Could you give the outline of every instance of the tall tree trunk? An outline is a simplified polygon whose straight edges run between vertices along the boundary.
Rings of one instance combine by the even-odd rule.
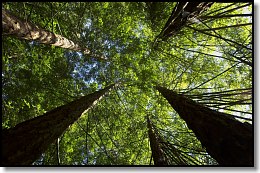
[[[90,50],[89,49],[80,47],[79,45],[68,39],[60,35],[45,30],[30,22],[26,20],[21,19],[18,17],[14,15],[9,11],[5,9],[2,9],[2,25],[3,33],[7,35],[11,35],[16,37],[20,39],[31,40],[33,40],[43,44],[53,45],[59,47],[72,50],[75,51],[79,51],[87,55],[92,55]],[[94,57],[102,60],[106,60],[107,59],[103,56],[98,56],[94,53]]]
[[[154,165],[168,165],[166,160],[164,156],[164,154],[160,146],[159,140],[155,133],[150,121],[149,117],[147,115],[147,121],[148,133],[150,142],[150,146],[152,151],[152,156],[154,161]]]
[[[47,149],[50,144],[55,142],[60,135],[81,116],[83,112],[88,110],[92,106],[108,92],[112,88],[116,85],[114,84],[101,90],[85,96],[80,98],[65,105],[56,108],[48,112],[43,115],[21,123],[12,128],[3,131],[2,136],[2,144],[3,148],[2,157],[2,165],[28,165],[32,164],[35,160],[39,158],[43,152]]]
[[[59,152],[60,154],[59,150],[60,146],[59,147],[60,140],[61,139],[57,138],[56,143],[56,151],[57,161],[57,165],[60,165],[60,155]]]
[[[207,151],[220,165],[237,166],[254,166],[253,159],[253,146],[253,131],[252,126],[248,123],[242,123],[238,121],[227,116],[226,114],[212,110],[197,103],[192,100],[181,95],[173,91],[163,87],[157,86],[156,88],[168,101],[171,105],[178,113],[182,119],[184,119],[188,126],[195,134]]]
[[[178,2],[174,8],[171,15],[167,21],[164,27],[159,35],[157,36],[156,41],[157,39],[158,38],[162,38],[162,40],[166,41],[168,38],[174,35],[180,31],[186,24],[191,18],[195,18],[197,17],[203,12],[209,9],[213,3],[214,2]]]

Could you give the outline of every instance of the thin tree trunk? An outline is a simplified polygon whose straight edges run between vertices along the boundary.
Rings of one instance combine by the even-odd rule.
[[[147,121],[148,133],[150,142],[150,146],[152,151],[152,156],[154,161],[154,165],[168,165],[166,159],[165,161],[164,155],[159,143],[158,138],[157,138],[153,128],[152,127],[149,117],[147,115]]]
[[[248,123],[242,123],[234,119],[230,118],[223,113],[212,110],[197,103],[192,100],[181,95],[173,91],[163,87],[157,86],[156,88],[168,101],[171,105],[178,113],[182,119],[184,119],[188,126],[195,134],[207,151],[220,165],[237,166],[254,166],[253,159],[253,147],[254,149],[253,140],[253,131],[252,126]]]
[[[16,37],[20,39],[31,40],[36,41],[42,44],[54,45],[55,46],[75,51],[79,51],[86,55],[92,55],[90,50],[89,49],[80,47],[79,45],[68,39],[60,35],[45,30],[30,22],[26,20],[21,19],[18,17],[14,15],[9,11],[5,9],[2,9],[2,27],[4,35],[11,35]],[[103,56],[98,56],[94,53],[94,57],[102,60],[106,60],[107,59]]]
[[[202,86],[207,83],[211,81],[221,75],[225,73],[236,66],[237,65],[240,63],[237,63],[235,64],[229,68],[215,76],[202,83],[195,87],[185,92],[186,93],[187,93],[194,90],[195,89],[200,88],[198,87]]]
[[[243,8],[252,4],[252,2],[251,2],[249,3],[248,3],[244,5],[230,9],[226,11],[224,11],[222,10],[224,9],[219,9],[216,11],[211,12],[205,15],[205,16],[209,16],[209,14],[212,14],[218,11],[222,11],[222,12],[219,13],[214,15],[215,16],[220,16],[220,18],[222,14],[222,16],[226,16],[224,14],[230,13],[236,10]],[[206,19],[202,20],[205,22],[203,23],[208,23],[216,19],[214,18],[210,19]],[[227,5],[226,7],[228,7]],[[232,7],[232,4],[231,5]]]
[[[251,14],[233,14],[231,15],[222,15],[208,16],[201,16],[198,18],[203,19],[215,18],[214,19],[220,18],[224,18],[239,17],[250,17],[253,15]]]
[[[193,27],[187,25],[188,28],[193,29],[193,30],[206,35],[221,39],[227,42],[230,42],[236,45],[240,48],[244,48],[246,49],[253,50],[241,44],[229,39],[225,38],[221,36],[216,35],[206,32],[199,30]]]
[[[250,25],[252,26],[252,23],[245,23],[243,24],[233,25],[221,27],[214,28],[204,29],[199,30],[201,31],[211,31],[225,29],[235,27],[245,26]]]
[[[209,16],[211,14],[215,13],[219,11],[223,11],[228,8],[236,4],[236,2],[231,4],[230,4],[224,7],[220,8],[217,9],[209,12],[205,14],[205,16]]]
[[[3,148],[2,157],[2,164],[7,166],[20,165],[28,165],[32,164],[35,160],[39,158],[42,153],[47,149],[50,144],[54,143],[57,138],[61,136],[64,131],[71,125],[86,111],[96,104],[98,100],[102,98],[107,92],[115,86],[115,83],[101,90],[85,96],[80,98],[65,105],[56,108],[48,112],[43,115],[21,123],[12,128],[3,131],[2,136],[2,144]]]
[[[219,15],[225,16],[221,14],[224,14],[229,13],[229,14],[234,11],[239,9],[243,8],[252,4],[252,2],[250,2],[244,5],[240,6],[237,7],[237,6],[231,9],[225,11],[221,10],[222,12],[215,15],[217,16],[221,16]],[[207,16],[209,15],[208,13]]]
[[[198,51],[187,49],[174,45],[171,46],[174,47],[178,48],[182,50],[193,52],[205,55],[214,57],[219,58],[225,59],[231,61],[237,62],[239,61],[235,61],[222,56],[214,55],[205,53]]]
[[[57,165],[60,165],[60,160],[59,147],[60,147],[59,144],[60,140],[61,139],[57,138],[56,143],[56,153],[57,161]]]

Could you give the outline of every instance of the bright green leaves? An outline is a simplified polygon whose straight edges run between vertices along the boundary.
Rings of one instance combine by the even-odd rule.
[[[108,8],[109,4],[108,2],[104,2],[104,7],[105,9]]]

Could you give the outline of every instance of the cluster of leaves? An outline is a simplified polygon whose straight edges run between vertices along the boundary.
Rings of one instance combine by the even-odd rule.
[[[152,165],[151,154],[145,118],[148,114],[162,136],[179,150],[197,160],[199,164],[217,164],[214,160],[209,156],[194,135],[167,102],[152,86],[159,85],[184,93],[188,96],[210,92],[218,92],[235,89],[252,88],[252,67],[244,62],[252,62],[252,25],[245,25],[214,30],[214,28],[251,23],[251,17],[222,18],[206,18],[205,16],[216,16],[220,14],[219,8],[227,12],[222,15],[231,15],[242,14],[251,12],[252,5],[245,3],[214,3],[199,23],[189,23],[178,34],[167,41],[154,44],[155,39],[162,29],[176,4],[175,2],[87,2],[69,3],[47,2],[15,2],[2,4],[4,8],[8,9],[21,18],[26,19],[49,31],[59,34],[72,40],[84,47],[88,47],[93,53],[106,56],[109,61],[97,61],[93,55],[83,55],[79,52],[74,52],[51,46],[4,36],[2,38],[2,84],[3,88],[2,97],[2,128],[10,128],[19,123],[40,115],[54,108],[113,83],[120,81],[124,84],[109,94],[92,109],[86,113],[61,136],[58,143],[52,144],[46,152],[33,164],[48,165],[62,164],[67,165]],[[246,108],[239,105],[233,105],[232,109],[243,111],[252,112],[252,108],[250,104]],[[226,109],[222,111],[232,113]],[[245,116],[242,112],[238,116]]]

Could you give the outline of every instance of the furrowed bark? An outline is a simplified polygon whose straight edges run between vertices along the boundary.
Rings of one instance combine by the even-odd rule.
[[[164,41],[165,41],[170,37],[178,33],[186,24],[191,18],[195,18],[197,17],[207,10],[212,6],[213,2],[178,2],[176,6],[174,8],[171,15],[167,21],[164,27],[161,32],[157,37],[156,40],[159,38],[160,38]]]
[[[111,89],[116,85],[114,84],[103,89],[82,97],[65,105],[56,108],[48,112],[43,115],[21,123],[12,128],[3,131],[2,136],[2,165],[6,166],[23,165],[28,165],[32,164],[35,160],[39,158],[43,152],[47,149],[49,145],[55,142],[63,133],[66,129],[76,121],[82,114],[93,106]]]
[[[199,104],[188,98],[173,91],[163,87],[157,86],[156,88],[167,100],[175,110],[179,114],[182,119],[184,119],[188,126],[195,134],[207,151],[220,165],[235,166],[254,166],[253,158],[254,154],[253,150],[254,150],[253,130],[252,126],[248,123],[243,123],[229,117],[226,114],[212,110],[204,106]]]

